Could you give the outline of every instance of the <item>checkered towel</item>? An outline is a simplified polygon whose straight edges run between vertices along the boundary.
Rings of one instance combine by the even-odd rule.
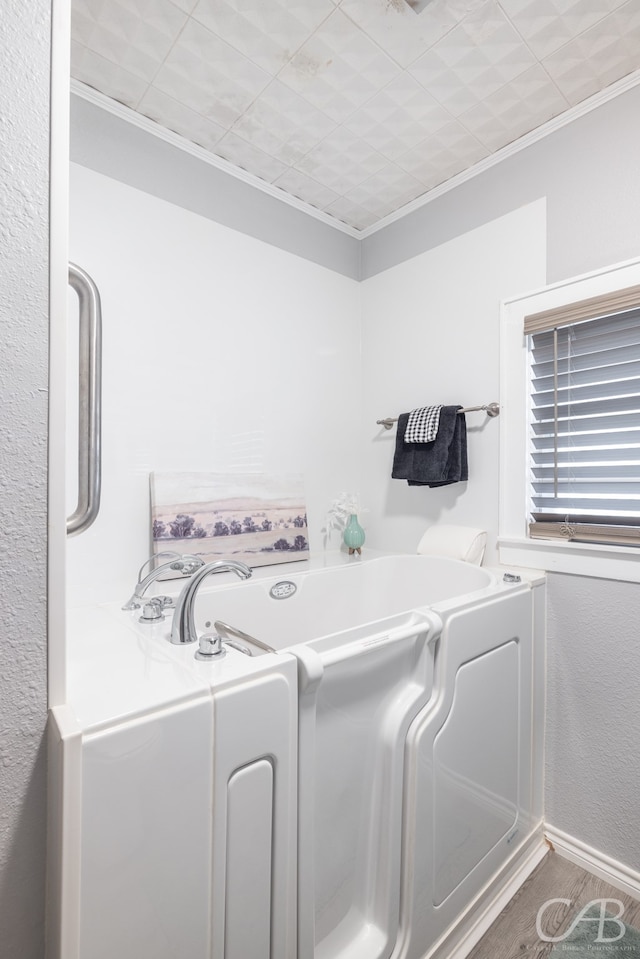
[[[404,437],[404,443],[424,443],[434,441],[437,436],[440,418],[440,412],[442,408],[442,404],[415,409],[410,412],[408,419]]]

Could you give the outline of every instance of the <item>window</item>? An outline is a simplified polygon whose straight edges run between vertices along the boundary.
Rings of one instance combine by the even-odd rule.
[[[500,365],[500,431],[499,556],[502,564],[640,583],[640,258],[504,301],[501,307]]]
[[[530,372],[529,498],[530,502],[529,536],[533,538],[640,546],[640,286],[524,317],[524,333],[528,336]]]

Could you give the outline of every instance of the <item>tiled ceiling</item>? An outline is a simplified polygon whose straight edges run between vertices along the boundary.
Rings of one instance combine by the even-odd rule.
[[[290,195],[361,231],[640,67],[640,0],[251,0],[72,0],[72,76]]]

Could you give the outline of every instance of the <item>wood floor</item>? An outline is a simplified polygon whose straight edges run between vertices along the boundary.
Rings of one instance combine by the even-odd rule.
[[[559,935],[568,928],[578,912],[592,900],[604,898],[619,899],[626,907],[620,918],[627,924],[640,930],[640,901],[632,898],[551,851],[538,866],[469,955],[468,959],[515,959],[520,956],[529,959],[547,959],[553,947],[553,943],[541,941],[536,930],[536,917],[541,906],[550,899],[562,898],[571,900],[572,905],[556,904],[545,909],[541,921],[542,928],[547,935]],[[613,916],[618,910],[614,905],[606,908]],[[640,959],[631,955],[628,959]]]

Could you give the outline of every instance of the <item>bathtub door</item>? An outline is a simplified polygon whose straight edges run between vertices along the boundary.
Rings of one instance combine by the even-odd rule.
[[[299,866],[299,959],[388,959],[396,941],[399,919],[402,798],[405,738],[410,723],[431,696],[433,654],[430,641],[436,637],[440,624],[435,620],[348,642],[337,636],[335,648],[299,649],[301,682],[300,717]]]
[[[421,959],[462,914],[474,898],[530,832],[532,800],[531,785],[532,591],[524,590],[451,615],[445,622],[437,654],[433,704],[416,720],[407,738],[407,810],[403,840],[403,888],[402,933],[392,959]]]

